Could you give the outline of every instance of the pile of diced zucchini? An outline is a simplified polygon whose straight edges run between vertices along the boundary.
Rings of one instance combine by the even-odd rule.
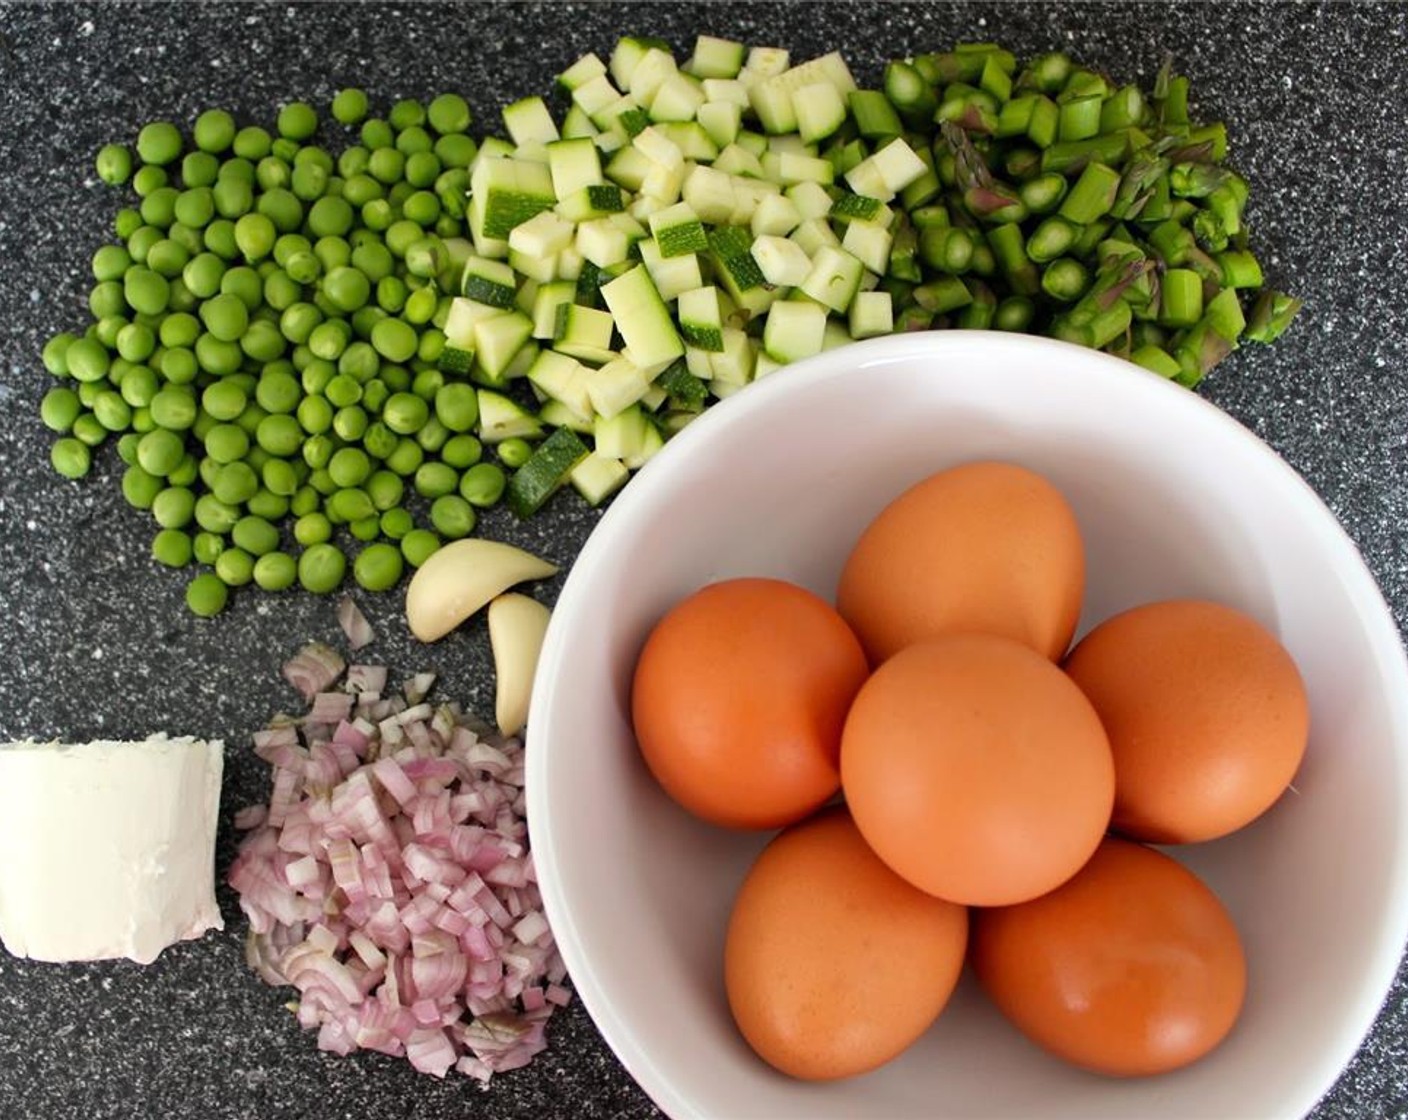
[[[571,102],[559,121],[539,96],[517,101],[502,112],[508,139],[488,138],[471,169],[467,217],[473,239],[449,246],[463,280],[446,323],[441,368],[480,383],[481,425],[488,439],[547,437],[512,481],[509,498],[518,513],[530,513],[568,480],[593,505],[604,500],[714,398],[723,398],[781,366],[854,339],[884,334],[893,328],[891,296],[877,287],[891,254],[891,199],[930,169],[901,136],[893,138],[840,176],[818,146],[844,124],[855,83],[839,52],[793,66],[787,52],[701,36],[682,65],[662,41],[623,38],[607,63],[589,53],[557,78]],[[524,377],[538,404],[534,412],[499,390]]]

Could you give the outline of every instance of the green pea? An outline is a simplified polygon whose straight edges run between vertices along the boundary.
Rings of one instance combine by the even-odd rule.
[[[177,468],[185,454],[183,440],[173,431],[159,427],[143,435],[137,447],[137,460],[142,469],[154,476],[164,477]]]
[[[441,206],[438,196],[431,191],[422,189],[414,192],[405,200],[402,209],[405,218],[424,228],[432,227],[441,214]],[[433,275],[433,273],[420,273],[420,275]],[[440,258],[441,267],[443,267],[443,258]],[[408,265],[410,258],[408,252]]]
[[[173,486],[190,487],[198,480],[198,462],[193,454],[185,453],[176,467],[165,477],[168,485]]]
[[[87,475],[91,466],[91,454],[88,446],[77,438],[66,436],[55,441],[51,449],[50,458],[54,470],[62,476],[71,479],[78,479]]]
[[[118,353],[125,360],[136,363],[144,362],[154,353],[156,346],[156,336],[150,327],[140,322],[133,322],[125,325],[119,332],[116,340]]]
[[[407,563],[414,567],[419,567],[441,547],[441,540],[433,531],[419,528],[414,528],[405,533],[400,542],[401,552]]]
[[[237,587],[247,585],[251,580],[253,575],[254,559],[248,552],[238,547],[226,547],[217,557],[214,566],[216,576],[228,587]]]
[[[116,236],[125,242],[143,225],[139,211],[129,206],[118,211],[114,218],[113,229]]]
[[[306,590],[319,594],[331,593],[342,584],[346,570],[346,558],[334,544],[324,542],[309,546],[299,556],[297,567],[299,581]]]
[[[459,481],[459,494],[473,505],[482,508],[487,508],[496,504],[501,498],[506,485],[506,477],[503,470],[495,463],[478,463],[464,472]]]
[[[159,383],[156,373],[149,367],[144,365],[136,365],[122,378],[121,391],[123,399],[134,408],[149,408],[158,393]]]
[[[282,312],[300,300],[302,292],[300,283],[292,277],[285,270],[279,269],[272,272],[264,279],[263,294],[264,302],[275,311]]]
[[[244,213],[235,224],[235,238],[240,250],[248,260],[257,261],[270,253],[277,234],[274,222],[264,213]]]
[[[286,552],[272,551],[259,556],[255,561],[252,572],[254,583],[263,590],[272,592],[284,590],[292,586],[297,578],[297,564],[293,557]]]
[[[219,339],[207,332],[198,337],[194,349],[195,357],[200,368],[208,373],[218,376],[234,373],[239,369],[243,359],[243,354],[238,344]]]
[[[323,512],[313,511],[298,517],[293,527],[294,538],[299,545],[305,548],[330,540],[333,530],[332,523]]]
[[[151,509],[157,495],[165,486],[162,479],[144,469],[140,464],[130,466],[124,471],[121,484],[124,496],[128,503],[135,508],[144,510]]]
[[[416,433],[415,438],[417,442],[425,451],[433,453],[439,451],[447,441],[450,435],[449,430],[435,417],[431,416],[423,427]]]
[[[271,148],[271,155],[291,167],[300,149],[298,141],[290,137],[280,136],[272,141]]]
[[[424,452],[414,438],[402,437],[398,442],[395,449],[385,460],[385,467],[404,477],[412,476],[424,462]]]
[[[107,437],[108,431],[91,412],[86,412],[79,415],[75,420],[72,430],[72,436],[90,448],[99,446]]]
[[[211,188],[206,186],[189,187],[178,196],[175,202],[174,213],[175,218],[184,225],[198,229],[203,227],[215,216],[215,205]]]
[[[190,535],[178,528],[163,528],[154,536],[151,547],[151,555],[157,562],[169,567],[176,568],[184,567],[191,562],[193,554],[193,544]]]
[[[140,198],[144,199],[154,192],[166,186],[170,180],[167,173],[163,167],[152,165],[144,165],[133,174],[132,185],[135,192]]]
[[[437,155],[431,150],[420,150],[408,153],[404,171],[407,182],[418,188],[432,188],[442,171],[442,164]],[[439,203],[437,198],[436,208],[438,212]]]
[[[174,124],[158,120],[145,126],[139,132],[136,143],[137,154],[144,163],[156,165],[165,165],[174,161],[180,156],[183,142],[180,132]]]
[[[250,402],[241,414],[236,423],[251,441],[257,432],[259,425],[267,415],[256,403]],[[255,447],[250,453],[250,459],[256,467],[267,453]]]
[[[70,348],[76,340],[76,336],[69,332],[58,332],[45,343],[41,355],[41,359],[47,371],[55,377],[66,377],[70,375],[67,357]]]
[[[61,433],[68,432],[83,408],[77,393],[67,387],[56,387],[49,390],[42,399],[40,408],[41,420],[50,430]]]
[[[280,331],[288,341],[298,344],[307,343],[314,330],[323,320],[322,312],[310,303],[298,302],[285,309],[280,318]]]
[[[462,471],[477,464],[481,459],[483,450],[481,442],[474,436],[466,433],[455,435],[449,438],[440,450],[440,457],[447,465]]]
[[[330,270],[324,278],[322,284],[322,291],[337,309],[347,312],[355,311],[366,303],[370,296],[371,290],[370,283],[366,275],[354,267],[340,266]]]
[[[236,123],[230,113],[220,109],[210,109],[200,114],[194,123],[193,138],[196,145],[201,151],[218,154],[229,149],[235,140],[237,132]]]
[[[280,136],[297,141],[307,140],[317,131],[318,121],[317,113],[312,106],[305,102],[295,101],[285,105],[279,110],[276,126]]]
[[[395,258],[404,258],[409,247],[425,237],[423,228],[415,222],[403,219],[394,223],[386,232],[384,238],[386,246]]]
[[[394,453],[399,442],[397,435],[389,430],[383,422],[377,420],[369,425],[362,438],[362,443],[369,455],[379,460],[385,460]]]
[[[356,125],[364,119],[368,110],[368,99],[366,93],[358,88],[351,87],[340,90],[334,97],[331,104],[332,115],[339,122],[345,125]]]
[[[261,364],[266,364],[275,360],[283,354],[287,344],[276,324],[261,317],[251,322],[247,330],[239,340],[239,346],[243,353],[255,362]]]
[[[379,353],[389,361],[399,363],[409,360],[416,352],[418,340],[414,328],[402,320],[388,317],[378,322],[373,328],[370,341]]]
[[[501,462],[510,469],[516,469],[524,465],[533,454],[533,448],[527,441],[521,438],[514,437],[500,442],[496,448],[496,453]]]
[[[278,545],[279,535],[277,528],[269,521],[259,516],[248,515],[238,520],[232,530],[232,537],[238,548],[253,556],[263,555],[276,549]]]
[[[445,539],[454,540],[468,536],[475,528],[477,516],[473,506],[460,496],[446,493],[433,501],[430,510],[431,522],[437,532]]]
[[[218,421],[234,421],[243,411],[247,402],[246,393],[231,379],[212,382],[202,393],[201,404],[205,411]]]
[[[397,547],[384,543],[373,543],[362,549],[357,555],[354,562],[354,578],[359,585],[368,591],[385,591],[395,586],[403,573],[403,555]]]
[[[130,427],[132,416],[132,409],[118,391],[109,390],[99,394],[93,406],[93,411],[100,424],[110,432],[122,432]]]
[[[410,512],[401,507],[395,507],[387,510],[380,515],[379,526],[381,533],[392,540],[401,541],[414,527],[414,520]]]
[[[291,180],[292,171],[289,163],[276,152],[258,161],[255,170],[255,184],[263,191],[267,192],[287,187]]]
[[[99,178],[108,185],[120,185],[126,183],[131,176],[133,163],[131,154],[125,146],[114,143],[109,143],[100,149],[96,158],[96,170]]]
[[[452,133],[440,136],[436,142],[433,151],[443,167],[453,169],[466,169],[473,162],[478,150],[477,145],[472,138],[461,133]]]
[[[221,423],[213,427],[207,434],[204,441],[206,454],[217,462],[223,464],[232,463],[244,457],[250,448],[247,435],[238,425],[230,423]]]
[[[393,147],[383,147],[372,150],[367,170],[373,178],[383,184],[393,184],[401,180],[404,171],[405,157],[400,151]]]
[[[429,461],[422,464],[414,474],[414,485],[417,493],[428,500],[432,500],[455,491],[459,481],[456,471],[443,462]]]
[[[205,227],[202,236],[203,246],[224,261],[233,261],[239,254],[239,248],[235,236],[235,227],[233,222],[225,218],[218,218]]]
[[[175,203],[179,193],[175,188],[163,185],[151,190],[142,200],[139,209],[144,221],[151,226],[162,229],[167,229],[175,219],[174,211]]]
[[[118,439],[117,450],[119,458],[127,467],[136,464],[136,449],[141,437],[136,431],[126,433]]]
[[[69,373],[77,380],[85,382],[95,382],[106,376],[110,365],[110,357],[107,350],[95,339],[83,338],[76,340],[69,345],[66,352],[66,361]]]
[[[166,309],[171,290],[167,278],[152,269],[141,266],[135,266],[126,272],[123,285],[123,293],[126,301],[135,311],[156,316]]]
[[[337,446],[334,440],[326,434],[317,434],[304,441],[302,453],[305,462],[312,470],[318,470],[326,468]]]
[[[365,341],[358,340],[349,343],[338,360],[338,369],[340,375],[351,379],[360,385],[367,383],[374,378],[380,367],[380,359],[373,347]]]
[[[318,509],[321,504],[319,493],[309,485],[301,485],[290,498],[290,514],[295,517],[301,517]],[[302,465],[294,463],[295,470],[299,470]],[[300,474],[301,479],[307,474]]]
[[[463,133],[469,126],[472,120],[469,106],[463,97],[452,93],[444,93],[431,100],[426,112],[429,125],[439,133]]]
[[[363,385],[362,405],[370,415],[378,415],[390,395],[390,391],[386,384],[378,378],[372,377]]]
[[[195,151],[184,155],[181,166],[181,180],[186,188],[211,188],[218,182],[221,164],[216,155],[206,151]]]
[[[299,200],[312,203],[322,197],[326,191],[329,176],[326,170],[314,163],[302,163],[295,166],[291,174],[290,187],[293,193]]]
[[[254,205],[254,192],[251,184],[238,179],[221,179],[213,186],[211,196],[215,211],[224,219],[229,220],[239,219],[250,212]]]
[[[195,495],[189,488],[180,486],[167,486],[159,491],[154,497],[151,508],[155,520],[163,529],[180,529],[190,523],[194,513]]]
[[[118,281],[133,262],[125,245],[109,244],[101,247],[94,253],[91,264],[93,276],[99,281]]]
[[[120,314],[102,317],[93,325],[94,338],[110,352],[116,348],[116,339],[122,328],[128,324],[126,317]],[[122,359],[113,359],[114,364]]]
[[[377,512],[368,494],[359,487],[340,487],[332,494],[328,504],[328,513],[333,520],[348,523],[368,517]]]
[[[478,396],[472,385],[461,382],[452,382],[439,387],[434,396],[435,415],[450,432],[462,433],[471,431],[479,420]]]
[[[351,340],[351,327],[342,319],[328,319],[316,326],[308,338],[308,345],[316,357],[332,362],[338,358]]]
[[[314,202],[308,214],[308,229],[317,237],[331,236],[344,238],[351,229],[354,221],[354,211],[351,202],[345,197],[325,195]]]
[[[194,577],[186,587],[186,601],[188,609],[194,614],[200,617],[212,617],[220,613],[226,606],[228,599],[228,590],[226,585],[217,575],[210,573],[203,573]]]
[[[153,226],[143,224],[132,233],[127,240],[127,249],[134,262],[144,263],[151,247],[163,238],[163,231]]]
[[[212,565],[225,546],[225,541],[221,535],[205,531],[201,531],[196,533],[193,539],[193,557],[198,563]]]
[[[394,393],[387,401],[383,409],[382,420],[391,431],[401,435],[409,435],[419,430],[427,422],[429,415],[429,408],[424,399],[411,393]]]
[[[384,197],[385,191],[382,185],[368,171],[350,176],[344,181],[341,199],[350,208],[360,210],[370,202]],[[368,166],[370,169],[371,162],[369,158]]]
[[[226,292],[206,300],[200,307],[200,318],[211,335],[222,341],[233,342],[241,336],[249,325],[248,310],[238,296]]]

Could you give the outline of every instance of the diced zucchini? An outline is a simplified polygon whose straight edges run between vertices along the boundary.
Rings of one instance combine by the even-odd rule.
[[[704,251],[708,248],[708,241],[702,223],[688,203],[678,203],[650,216],[649,226],[662,257],[667,258]]]
[[[662,131],[650,126],[634,138],[633,147],[651,162],[667,168],[679,168],[686,162],[681,148],[671,140]]]
[[[547,153],[553,188],[558,199],[564,199],[582,188],[604,183],[598,150],[592,139],[585,138],[561,139],[547,145]]]
[[[747,87],[738,78],[726,79],[704,78],[701,84],[707,102],[711,103],[724,102],[738,105],[741,110],[751,110]]]
[[[557,271],[557,278],[576,281],[579,277],[584,264],[584,260],[576,249],[574,244],[567,247],[558,254]]]
[[[633,144],[622,148],[612,155],[605,168],[605,176],[621,187],[634,192],[639,190],[655,164],[644,151]]]
[[[814,301],[779,300],[769,308],[763,336],[763,350],[774,360],[785,363],[799,360],[821,352],[827,320],[827,309]]]
[[[651,215],[667,208],[674,203],[642,193],[633,200],[625,212],[639,222],[648,223]]]
[[[886,228],[870,222],[852,221],[848,226],[841,246],[858,259],[868,269],[877,274],[883,274],[887,269],[890,250],[893,238]]]
[[[828,217],[832,207],[832,197],[822,185],[812,182],[800,182],[787,188],[784,193],[795,205],[803,220]]]
[[[626,88],[633,72],[643,57],[652,49],[668,51],[668,44],[660,39],[642,36],[622,37],[616,44],[609,62],[609,71],[612,79],[619,86]]]
[[[596,127],[601,128],[596,119],[606,108],[619,100],[622,94],[606,75],[598,75],[582,82],[570,92],[575,107],[581,110]]]
[[[478,437],[484,442],[494,444],[510,438],[536,439],[542,435],[542,427],[537,417],[503,394],[487,389],[479,389],[477,393],[479,409]]]
[[[643,179],[640,189],[642,195],[656,200],[667,205],[672,204],[679,199],[687,172],[687,164],[682,163],[676,167],[655,164]]]
[[[711,162],[718,156],[720,147],[698,121],[685,122],[658,122],[652,126],[659,133],[680,149],[686,161]]]
[[[843,96],[857,87],[840,52],[831,53],[790,68],[780,74],[755,82],[749,89],[751,104],[765,130],[774,134],[792,132],[798,125],[791,95],[797,90],[819,82],[830,84]]]
[[[530,338],[526,341],[519,348],[502,372],[501,382],[506,383],[512,380],[525,377],[540,352],[539,344]]]
[[[597,417],[594,426],[594,439],[596,452],[602,456],[619,459],[637,458],[645,449],[648,438],[646,432],[654,428],[647,415],[638,405],[634,405],[611,417]]]
[[[472,255],[465,263],[460,285],[462,296],[482,304],[501,309],[510,309],[514,307],[517,293],[517,279],[512,268],[503,262]]]
[[[822,347],[823,351],[835,349],[848,344],[854,341],[845,324],[835,319],[828,319],[824,327]]]
[[[645,422],[645,428],[640,432],[641,440],[639,450],[635,453],[624,457],[622,461],[624,466],[633,471],[638,470],[664,447],[664,438],[659,428],[642,412]]]
[[[779,75],[786,71],[791,62],[788,50],[774,47],[754,47],[749,50],[744,67],[749,72],[749,77],[754,80],[760,80]]]
[[[754,178],[763,178],[765,173],[761,159],[752,152],[738,144],[734,143],[723,148],[712,164],[714,170],[736,176],[746,176]]]
[[[534,96],[521,99],[505,107],[502,112],[504,125],[515,145],[519,147],[530,144],[547,144],[560,139],[559,132],[542,98]]]
[[[799,287],[803,292],[826,307],[838,312],[845,312],[858,290],[863,267],[857,258],[843,249],[830,246],[821,246],[813,256],[811,270]]]
[[[854,193],[871,196],[885,202],[892,200],[902,190],[925,174],[927,166],[902,137],[897,137],[852,168],[844,177]]]
[[[667,393],[672,408],[687,411],[699,411],[704,407],[708,393],[708,388],[704,381],[690,372],[684,359],[678,359],[657,377],[655,385]]]
[[[718,400],[726,399],[745,387],[745,383],[735,383],[720,380],[709,384],[711,392]]]
[[[584,222],[577,226],[575,247],[584,259],[591,261],[599,267],[605,268],[628,259],[631,241],[626,232],[609,218],[600,218]]]
[[[567,221],[580,223],[622,212],[625,208],[624,196],[620,187],[612,183],[581,187],[575,192],[563,198],[557,205],[556,212]]]
[[[668,78],[678,72],[677,64],[667,49],[652,47],[639,58],[625,83],[626,90],[638,104],[648,109],[651,105],[657,93]]]
[[[829,81],[812,83],[798,88],[792,92],[792,105],[800,136],[804,142],[813,143],[829,137],[837,131],[846,120],[847,110],[845,94]]]
[[[532,254],[509,247],[508,262],[514,271],[535,282],[547,282],[558,276],[558,253],[544,255]]]
[[[592,452],[574,466],[569,475],[569,481],[578,494],[592,507],[599,506],[623,487],[630,477],[630,472],[620,460],[603,455],[598,452]]]
[[[558,306],[553,338],[554,348],[575,358],[596,363],[607,361],[615,354],[611,347],[614,324],[608,312],[574,303],[566,303]]]
[[[696,39],[693,53],[683,69],[701,79],[734,79],[745,62],[746,49],[743,43],[707,35],[699,35]]]
[[[533,363],[526,372],[526,377],[533,386],[551,400],[559,402],[580,418],[589,421],[593,413],[587,386],[588,370],[572,357],[556,351],[544,349],[539,351]]]
[[[558,307],[572,304],[576,294],[576,285],[574,281],[566,280],[556,280],[541,284],[536,291],[531,312],[533,323],[532,337],[552,341],[556,336]]]
[[[742,329],[727,327],[723,331],[723,351],[709,355],[713,382],[726,382],[736,384],[746,384],[751,378],[756,351],[755,344]]]
[[[591,435],[594,429],[594,422],[589,413],[589,401],[587,405],[588,415],[581,415],[562,401],[554,399],[547,399],[539,410],[538,416],[543,426],[551,428],[568,428],[581,434]]]
[[[694,120],[697,112],[705,100],[699,80],[689,75],[677,71],[670,74],[661,82],[649,103],[649,117],[656,122],[684,122]]]
[[[763,166],[768,178],[784,186],[805,182],[813,182],[823,185],[829,185],[834,181],[835,169],[828,159],[794,152],[785,151],[777,153],[770,153],[763,158]],[[775,154],[775,162],[768,158]]]
[[[682,189],[682,196],[700,219],[711,224],[725,221],[732,215],[736,202],[734,194],[732,176],[700,163],[687,173]]]
[[[701,286],[679,293],[677,311],[681,333],[686,343],[705,351],[722,351],[722,332],[723,320],[717,287],[712,286]]]
[[[644,266],[637,266],[601,287],[601,293],[624,341],[641,365],[648,366],[666,362],[683,353],[684,347],[671,319],[667,308]]]
[[[716,147],[716,151],[734,142],[741,126],[742,107],[732,101],[706,101],[699,108],[695,118]]]
[[[491,383],[497,383],[504,379],[505,372],[513,358],[532,335],[532,321],[521,312],[515,310],[479,320],[474,327],[476,366]]]
[[[609,418],[640,401],[650,387],[651,381],[640,367],[626,358],[618,358],[587,374],[586,385],[592,408],[597,416]]]
[[[503,308],[481,303],[467,297],[454,297],[452,301],[443,328],[448,344],[470,351],[474,349],[474,326],[479,320],[501,314]]]
[[[751,254],[752,238],[749,232],[741,227],[724,225],[718,227],[709,233],[710,250],[720,277],[730,292],[742,293],[766,283],[761,270]]]
[[[574,242],[575,232],[574,225],[551,210],[545,210],[517,226],[510,233],[508,239],[510,250],[538,257],[545,257],[557,254]]]
[[[669,399],[668,394],[656,384],[651,384],[641,399],[640,404],[652,413],[657,412]]]
[[[577,434],[569,428],[558,428],[539,445],[528,460],[509,478],[505,493],[509,509],[519,518],[527,518],[537,512],[556,490],[566,483],[573,469],[589,455],[588,449]]]
[[[558,83],[570,93],[589,80],[606,74],[607,70],[605,65],[595,53],[589,53],[580,58],[572,65],[557,76]]]
[[[700,287],[703,282],[698,255],[691,253],[665,259],[655,242],[648,239],[640,242],[638,246],[642,262],[646,267],[661,298],[668,303],[676,299],[682,292]]]
[[[891,333],[894,325],[892,299],[889,292],[881,291],[859,292],[851,303],[848,319],[850,334],[855,339],[862,339]]]
[[[776,360],[764,350],[757,354],[755,362],[753,380],[758,380],[784,367],[787,363]]]
[[[600,133],[589,117],[580,106],[573,104],[569,108],[564,116],[561,128],[563,139],[594,138]]]
[[[471,176],[481,162],[496,159],[511,158],[514,154],[514,146],[508,141],[500,137],[488,137],[481,142],[475,157],[471,162],[470,167]]]
[[[712,379],[713,374],[711,362],[712,352],[689,344],[686,349],[684,358],[687,372],[702,381],[706,382]],[[721,330],[719,350],[722,351],[722,332]]]
[[[479,235],[492,239],[504,240],[515,226],[554,206],[557,200],[552,188],[551,173],[546,165],[527,161],[508,158],[481,161],[471,178],[471,199],[482,206],[479,226],[471,221],[477,244]]]
[[[812,218],[801,222],[789,237],[812,258],[824,246],[838,247],[840,243],[829,222],[822,218]]]
[[[751,254],[766,281],[777,286],[793,287],[801,284],[811,270],[811,261],[806,252],[794,242],[778,235],[764,235],[754,240],[751,249]]]
[[[795,203],[784,194],[774,194],[763,198],[754,212],[751,222],[751,230],[755,237],[766,235],[786,236],[794,230],[803,220]]]
[[[828,217],[840,223],[847,223],[854,220],[867,221],[888,228],[894,216],[894,210],[878,199],[863,195],[845,193],[836,199],[832,205]]]

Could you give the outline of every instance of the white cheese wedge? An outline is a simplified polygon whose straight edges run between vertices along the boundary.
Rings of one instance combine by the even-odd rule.
[[[148,964],[168,945],[224,927],[214,893],[214,848],[223,764],[222,742],[157,736],[144,742],[92,742],[81,746],[25,741],[0,745],[0,939],[13,955],[55,962],[125,957]]]

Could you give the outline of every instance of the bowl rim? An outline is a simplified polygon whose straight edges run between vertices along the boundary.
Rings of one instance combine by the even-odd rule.
[[[1038,336],[969,330],[946,330],[890,335],[857,342],[798,361],[711,408],[672,438],[612,501],[570,567],[547,628],[533,685],[540,721],[527,727],[525,777],[528,826],[543,906],[573,985],[600,1034],[637,1084],[672,1120],[713,1120],[695,1101],[683,1096],[651,1057],[595,975],[556,867],[554,828],[547,804],[549,740],[554,729],[551,715],[543,716],[554,678],[563,676],[566,634],[580,603],[590,599],[590,585],[618,525],[630,522],[655,491],[665,487],[671,465],[690,456],[728,426],[741,423],[749,412],[768,408],[771,398],[805,392],[810,385],[859,375],[864,369],[983,347],[1036,364],[1054,352],[1087,365],[1092,379],[1143,380],[1146,392],[1166,394],[1164,407],[1184,410],[1265,459],[1269,470],[1299,495],[1309,517],[1315,518],[1362,626],[1375,663],[1403,686],[1387,698],[1396,743],[1408,744],[1408,654],[1390,608],[1364,558],[1338,518],[1309,483],[1272,446],[1214,403],[1134,363],[1080,346]],[[1365,1041],[1388,997],[1408,941],[1408,828],[1401,828],[1390,860],[1394,873],[1366,974],[1373,979],[1354,994],[1332,1045],[1325,1047],[1307,1080],[1317,1089],[1308,1109],[1333,1086]],[[1408,809],[1408,785],[1399,790],[1398,801]],[[1408,753],[1400,751],[1408,769]]]

